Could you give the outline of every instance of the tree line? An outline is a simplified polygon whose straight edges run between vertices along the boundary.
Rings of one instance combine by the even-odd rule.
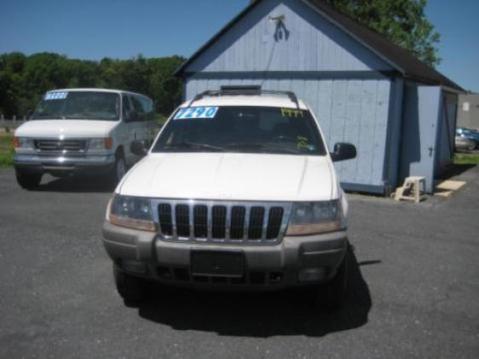
[[[186,60],[179,56],[156,58],[145,58],[141,56],[132,59],[124,60],[105,58],[99,61],[70,59],[63,55],[52,53],[39,53],[28,56],[18,52],[14,52],[0,55],[0,113],[7,118],[12,116],[23,117],[33,110],[45,92],[49,90],[63,88],[83,88],[87,87],[120,89],[138,92],[150,96],[155,102],[157,113],[166,116],[182,101],[182,84],[181,80],[173,76],[174,71]]]

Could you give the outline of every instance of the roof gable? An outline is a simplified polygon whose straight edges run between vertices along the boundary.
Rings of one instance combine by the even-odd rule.
[[[364,71],[387,72],[395,69],[388,63],[319,14],[313,11],[301,1],[293,0],[265,0],[257,8],[244,16],[241,21],[232,27],[185,67],[185,73],[250,72],[266,72],[270,73],[279,72],[360,72]],[[278,21],[278,17],[284,20]]]
[[[421,62],[410,52],[394,44],[383,36],[365,26],[358,23],[349,17],[340,13],[332,8],[322,0],[295,0],[304,3],[309,6],[311,10],[317,12],[345,33],[357,41],[402,74],[406,78],[425,83],[446,86],[459,91],[464,91],[461,87],[431,67]],[[211,48],[236,25],[261,5],[268,0],[257,0],[248,6],[194,54],[177,70],[176,75],[183,76],[190,65],[199,59],[207,50]]]

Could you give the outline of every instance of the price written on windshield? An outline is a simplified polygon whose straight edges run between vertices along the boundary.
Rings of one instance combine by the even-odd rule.
[[[179,109],[174,118],[174,120],[198,119],[211,119],[215,117],[218,111],[218,107],[190,107],[184,108]]]

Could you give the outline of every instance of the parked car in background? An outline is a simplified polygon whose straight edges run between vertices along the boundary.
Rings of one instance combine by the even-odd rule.
[[[271,290],[305,286],[313,288],[319,302],[332,306],[340,306],[347,287],[350,248],[347,237],[348,204],[332,162],[355,158],[356,150],[352,144],[338,143],[331,154],[328,150],[318,122],[310,108],[292,93],[237,90],[230,89],[203,93],[180,106],[166,124],[148,153],[138,141],[133,144],[133,151],[147,156],[127,173],[117,188],[107,210],[107,219],[103,227],[104,245],[113,262],[114,276],[119,294],[127,301],[140,300],[144,294],[144,280],[155,280],[165,284],[190,287],[247,290]]]
[[[157,130],[154,120],[154,110],[153,101],[145,95],[118,90],[98,89],[61,89],[47,92],[33,113],[29,121],[20,126],[15,132],[14,143],[15,150],[14,163],[17,181],[22,188],[33,189],[39,185],[43,174],[48,173],[58,177],[79,174],[105,175],[113,184],[117,184],[126,172],[128,166],[132,165],[140,158],[130,150],[130,144],[134,141],[143,141],[147,145],[152,142]]]
[[[479,148],[479,131],[474,130],[465,128],[457,128],[456,131],[456,136],[458,136],[469,140],[474,143],[474,148],[468,150],[474,150],[475,148]],[[467,141],[463,141],[464,144]]]
[[[466,152],[473,151],[476,147],[476,143],[472,140],[465,137],[459,136],[455,136],[455,148],[457,152]]]

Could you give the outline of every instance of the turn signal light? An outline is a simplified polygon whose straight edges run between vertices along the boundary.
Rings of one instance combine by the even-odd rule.
[[[107,149],[112,149],[113,145],[113,141],[111,137],[108,137],[104,139],[105,147]]]

